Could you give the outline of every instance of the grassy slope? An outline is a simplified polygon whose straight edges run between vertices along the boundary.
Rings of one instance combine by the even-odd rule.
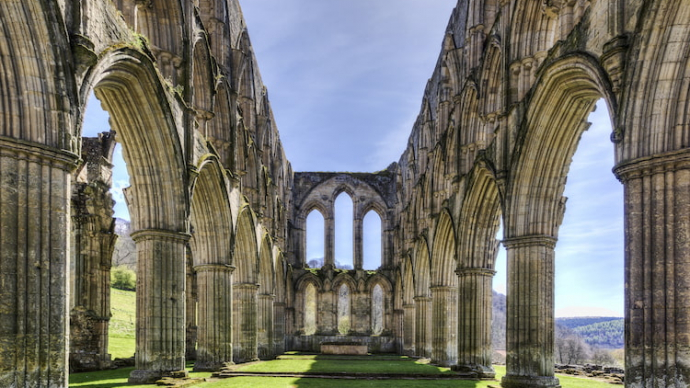
[[[113,359],[118,358],[127,358],[133,356],[135,349],[135,313],[136,301],[135,292],[111,289],[111,310],[112,316],[110,321],[109,334],[109,351]]]

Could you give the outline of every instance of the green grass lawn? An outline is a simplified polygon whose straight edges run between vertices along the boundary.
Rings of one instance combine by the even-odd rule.
[[[111,311],[112,315],[109,327],[109,351],[113,359],[118,358],[129,358],[134,354],[135,348],[135,321],[136,299],[135,292],[131,291],[124,291],[111,288]]]

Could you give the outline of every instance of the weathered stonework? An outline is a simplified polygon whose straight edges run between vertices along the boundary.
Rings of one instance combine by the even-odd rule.
[[[237,0],[163,1],[109,0],[3,0],[0,6],[0,155],[0,387],[66,387],[70,353],[75,367],[106,367],[107,253],[111,245],[105,174],[103,160],[89,162],[90,146],[80,136],[87,96],[93,91],[111,116],[112,129],[123,148],[132,182],[125,192],[138,256],[136,368],[129,381],[140,383],[181,372],[196,343],[197,369],[212,369],[221,364],[272,357],[287,349],[316,349],[321,341],[367,342],[371,351],[401,352],[491,377],[489,336],[491,293],[499,220],[503,221],[509,268],[506,388],[559,386],[553,370],[554,248],[565,209],[564,187],[569,164],[596,100],[604,98],[612,115],[616,174],[625,187],[626,387],[686,387],[690,377],[690,330],[688,323],[690,199],[690,76],[690,0],[546,0],[462,0],[451,15],[439,59],[422,98],[421,110],[401,159],[379,174],[294,173],[286,159]],[[341,191],[354,199],[354,270],[345,272],[334,269],[332,205]],[[362,216],[371,209],[382,217],[383,260],[376,272],[362,269]],[[305,221],[309,211],[319,210],[326,220],[326,256],[322,269],[305,266]],[[314,294],[309,306],[305,302],[307,289]],[[68,344],[71,321],[74,342]]]

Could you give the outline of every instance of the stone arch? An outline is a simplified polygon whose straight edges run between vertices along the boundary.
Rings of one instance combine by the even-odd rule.
[[[274,256],[273,258],[272,242],[268,234],[264,234],[259,252],[259,270],[258,321],[258,357],[261,359],[268,359],[274,357],[274,306],[276,282],[276,276],[273,264]]]
[[[198,304],[198,323],[195,370],[215,370],[233,359],[232,350],[232,299],[233,294],[232,279],[233,266],[230,245],[232,237],[232,216],[224,170],[215,156],[208,155],[202,161],[199,174],[193,182],[190,219],[193,232],[190,242],[194,270],[196,277]]]
[[[57,4],[31,0],[25,2],[20,6],[12,2],[4,2],[0,7],[0,22],[5,28],[0,31],[0,88],[2,95],[0,102],[0,135],[7,137],[49,146],[70,153],[62,157],[74,163],[81,146],[78,132],[81,126],[79,120],[75,123],[72,118],[72,96],[77,94],[75,78],[72,72],[72,59],[68,52],[64,52],[59,48],[69,46],[62,25],[51,20],[62,12]]]
[[[569,165],[581,135],[588,126],[585,120],[599,98],[604,97],[611,111],[615,113],[615,99],[612,95],[607,77],[595,60],[584,54],[574,54],[565,57],[547,67],[540,73],[539,86],[531,97],[516,146],[515,157],[506,198],[508,205],[505,216],[507,239],[520,235],[543,235],[556,237],[564,208],[561,198]],[[516,211],[520,209],[533,209],[527,213]]]
[[[240,212],[237,223],[235,239],[233,260],[236,268],[234,279],[233,320],[235,329],[233,333],[233,360],[238,363],[258,360],[258,336],[257,327],[258,291],[259,257],[255,218],[250,208],[246,206]]]
[[[287,332],[286,327],[286,308],[288,300],[288,270],[286,261],[284,256],[276,244],[273,248],[273,258],[276,280],[274,307],[274,344],[273,350],[275,355],[279,355],[285,353],[286,345],[285,337]]]
[[[609,83],[603,71],[594,59],[584,54],[571,54],[547,66],[540,72],[537,86],[530,97],[515,149],[514,159],[506,191],[504,222],[505,244],[509,269],[508,278],[508,311],[507,330],[508,372],[503,381],[507,384],[523,381],[525,376],[553,376],[554,280],[554,250],[558,231],[565,209],[565,201],[562,195],[569,166],[582,132],[589,126],[585,119],[592,110],[597,99],[603,95],[610,107],[616,102],[611,96]],[[525,341],[527,334],[540,333]],[[539,257],[539,266],[532,264]]]
[[[464,370],[471,370],[480,376],[489,377],[495,376],[492,366],[492,337],[491,333],[492,311],[492,282],[494,274],[495,260],[498,250],[499,242],[495,237],[498,230],[501,212],[499,190],[491,166],[485,160],[479,160],[469,175],[460,212],[461,216],[458,227],[458,242],[460,255],[458,262],[458,308],[459,312],[458,365]]]
[[[198,7],[199,16],[205,28],[209,35],[209,40],[211,51],[218,62],[224,62],[229,57],[230,49],[229,12],[226,1],[215,0],[199,0]]]
[[[415,355],[415,301],[414,299],[415,291],[414,272],[411,257],[408,255],[403,258],[402,285],[402,303],[403,313],[402,354],[410,356]]]
[[[445,366],[455,365],[457,361],[457,332],[458,326],[457,311],[457,288],[458,280],[455,270],[457,266],[457,254],[455,228],[451,217],[447,210],[443,210],[435,228],[433,239],[433,247],[431,253],[431,280],[432,308],[432,319],[434,323],[432,327],[432,362]]]
[[[641,158],[688,148],[690,144],[690,101],[688,97],[690,86],[690,40],[679,38],[690,36],[690,10],[686,1],[665,5],[653,4],[645,12],[647,16],[639,28],[644,40],[635,40],[633,50],[639,50],[639,61],[654,61],[652,66],[630,66],[626,77],[637,81],[628,83],[625,93],[632,97],[624,100],[621,111],[621,116],[624,120],[619,127],[614,126],[616,146],[616,162],[620,164]]]
[[[322,297],[323,283],[319,277],[309,272],[300,277],[295,284],[295,298],[294,305],[296,308],[295,315],[295,320],[300,333],[308,335],[312,335],[317,333],[322,325],[323,315],[318,313],[319,307],[322,302],[320,296]],[[312,298],[308,290],[309,287],[314,287],[314,296],[313,306],[307,306],[307,298]]]
[[[230,93],[226,78],[221,78],[217,84],[212,109],[213,117],[207,124],[207,129],[206,136],[218,154],[221,161],[225,168],[235,171],[236,169],[235,157],[236,151],[234,147],[236,143],[235,135],[236,131],[236,125],[231,104]]]
[[[473,80],[466,82],[460,97],[459,108],[459,122],[460,128],[458,157],[459,161],[459,170],[461,174],[466,173],[471,167],[476,157],[479,148],[483,149],[486,145],[481,134],[482,123],[479,116],[479,88]]]
[[[82,101],[85,101],[90,91],[94,90],[96,95],[111,118],[111,125],[117,135],[117,141],[122,143],[131,185],[127,193],[128,202],[134,230],[151,229],[186,231],[186,222],[189,206],[180,204],[188,203],[182,145],[169,101],[158,97],[168,95],[150,59],[139,52],[124,48],[108,52],[90,72],[81,90]]]
[[[181,65],[185,43],[183,27],[185,23],[183,6],[180,0],[172,0],[167,2],[153,1],[141,2],[137,4],[135,28],[137,32],[147,37],[151,43],[153,51],[162,62],[163,74],[168,77],[172,77],[173,82],[176,83],[177,77],[176,70]]]
[[[336,316],[334,321],[335,325],[331,328],[325,327],[326,330],[331,330],[342,335],[347,335],[352,331],[356,331],[361,326],[369,326],[360,322],[353,322],[353,318],[357,315],[354,307],[357,297],[358,290],[357,283],[348,273],[340,273],[334,278],[332,288],[335,294],[335,306]],[[345,286],[347,290],[346,295],[342,294]]]
[[[178,127],[182,124],[175,122],[170,97],[149,57],[128,48],[107,51],[96,65],[89,70],[79,94],[84,102],[92,89],[110,115],[110,124],[123,148],[131,185],[125,192],[134,231],[131,235],[136,244],[138,281],[137,288],[137,335],[136,369],[130,376],[131,382],[149,382],[172,370],[184,368],[186,323],[185,316],[186,251],[189,238],[188,221],[190,206],[186,169]],[[152,334],[160,327],[170,327],[163,337]]]
[[[415,351],[417,356],[431,358],[432,350],[431,336],[432,322],[432,318],[430,284],[430,256],[426,238],[420,236],[415,245],[413,267],[415,275],[414,281],[415,287]]]
[[[483,59],[483,63],[481,75],[481,116],[489,118],[494,118],[503,112],[505,108],[504,71],[504,60],[500,42],[495,35],[489,38],[487,53]]]
[[[197,130],[205,137],[209,136],[209,123],[213,118],[215,77],[214,73],[215,67],[209,50],[208,43],[205,35],[200,35],[195,39],[193,50],[192,73],[192,106],[195,111],[196,119],[198,126]]]

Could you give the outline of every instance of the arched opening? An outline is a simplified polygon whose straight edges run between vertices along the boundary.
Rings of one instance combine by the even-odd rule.
[[[363,222],[363,270],[377,270],[382,264],[382,223],[381,218],[377,212],[372,210],[365,215]]]
[[[245,207],[240,213],[237,223],[233,263],[236,268],[234,272],[233,301],[233,360],[238,363],[258,360],[257,349],[258,345],[257,324],[257,303],[259,285],[257,284],[259,271],[257,238],[254,217],[249,208]]]
[[[314,335],[317,330],[317,297],[316,288],[313,283],[309,283],[306,287],[304,293],[304,316],[303,331],[305,335]]]
[[[347,335],[351,328],[351,299],[350,288],[347,284],[343,283],[338,289],[337,310],[337,325],[338,333],[342,335]]]
[[[373,289],[372,292],[371,320],[372,324],[371,329],[373,335],[379,335],[383,332],[384,328],[384,317],[385,313],[384,308],[384,295],[383,290],[380,284],[376,284]]]
[[[325,257],[325,226],[323,214],[317,210],[312,210],[307,217],[306,238],[306,264],[311,268],[320,268],[323,266]]]
[[[259,269],[258,322],[257,328],[258,334],[258,357],[261,359],[267,359],[273,357],[274,312],[275,286],[275,272],[273,266],[273,254],[269,237],[265,236],[260,248],[259,261]]]
[[[335,267],[339,269],[354,269],[353,236],[353,201],[347,193],[340,193],[336,198],[334,207],[335,229],[335,246],[334,251],[335,255],[334,262]]]

